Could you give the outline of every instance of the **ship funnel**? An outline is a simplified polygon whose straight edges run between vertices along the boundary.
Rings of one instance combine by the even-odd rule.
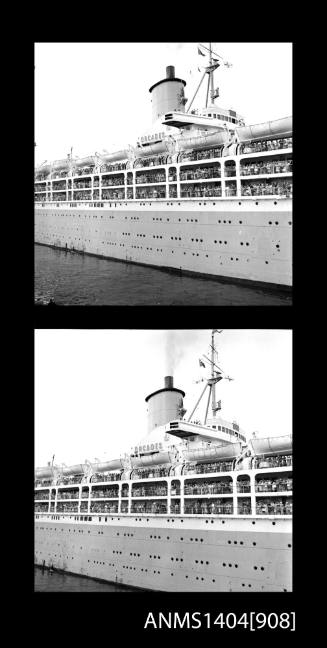
[[[157,427],[164,425],[172,420],[180,419],[182,417],[183,403],[183,399],[185,395],[184,391],[178,389],[173,386],[173,376],[165,376],[164,381],[164,387],[148,395],[145,400],[148,406],[148,434]]]
[[[174,66],[167,66],[166,69],[166,77],[167,79],[171,79],[175,78],[175,70]]]
[[[162,79],[153,85],[149,90],[151,94],[152,106],[152,122],[154,123],[168,112],[173,111],[185,112],[185,101],[184,88],[186,85],[186,81],[182,79],[175,77],[175,70],[174,66],[166,66],[166,78]]]

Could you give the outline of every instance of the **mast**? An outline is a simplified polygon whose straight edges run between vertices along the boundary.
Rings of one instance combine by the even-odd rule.
[[[210,67],[210,76],[209,74],[210,82],[210,89],[211,103],[214,104],[214,83],[213,74],[214,72],[212,68],[212,45],[213,44],[209,43],[209,47]]]
[[[208,400],[207,403],[205,416],[204,425],[206,424],[210,401],[211,396],[211,400],[212,416],[215,417],[217,412],[220,407],[217,407],[216,400],[216,391],[215,387],[218,382],[225,377],[221,375],[221,371],[215,361],[217,353],[214,344],[214,337],[215,333],[220,333],[223,331],[215,329],[216,330],[212,330],[211,337],[211,357],[203,356],[211,366],[211,376],[206,380],[206,384],[199,398],[188,419],[189,423],[203,396],[207,388],[209,388]],[[225,378],[230,379],[229,376]]]
[[[216,415],[216,381],[214,381],[216,377],[216,373],[214,369],[215,359],[214,335],[214,334],[218,332],[218,330],[213,330],[211,336],[211,375],[212,381],[213,379],[211,390],[212,402],[212,416],[215,417]]]

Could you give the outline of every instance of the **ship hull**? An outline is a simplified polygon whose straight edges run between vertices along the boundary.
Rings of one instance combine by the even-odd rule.
[[[292,519],[231,517],[177,516],[170,518],[166,516],[94,516],[92,521],[85,521],[79,516],[64,516],[38,515],[35,531],[35,564],[124,585],[148,590],[189,592],[228,591],[292,591],[291,556]]]
[[[35,215],[35,242],[64,249],[191,274],[266,285],[289,289],[292,284],[292,220],[290,199],[266,198],[254,199],[220,199],[160,201],[131,201],[104,203],[103,207],[92,207],[87,204],[74,205],[55,203],[36,204]]]

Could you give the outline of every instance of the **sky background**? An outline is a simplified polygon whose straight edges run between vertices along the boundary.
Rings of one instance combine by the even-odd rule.
[[[211,330],[164,331],[154,330],[53,330],[37,329],[35,335],[35,466],[43,466],[55,456],[55,463],[75,464],[86,460],[116,458],[129,451],[147,432],[146,396],[164,386],[164,376],[174,374],[174,386],[185,391],[184,405],[187,410],[186,418],[191,412],[204,386],[195,382],[208,375],[208,371],[200,368],[198,359],[208,354]],[[236,420],[249,438],[254,430],[259,437],[278,436],[292,433],[292,332],[287,330],[225,330],[214,337],[219,350],[218,364],[234,381],[222,380],[217,387],[217,400],[222,399],[221,416],[229,420]],[[204,403],[193,417],[203,420],[205,407]]]
[[[197,54],[197,43],[35,43],[35,120],[36,164],[66,157],[72,146],[74,156],[81,157],[105,149],[111,152],[132,144],[151,126],[151,97],[148,91],[152,85],[166,76],[166,66],[174,64],[176,76],[186,80],[185,96],[191,100],[202,74],[196,68],[204,65],[207,59]],[[215,85],[220,87],[220,97],[216,102],[219,107],[234,109],[244,117],[246,123],[251,124],[281,118],[292,114],[292,43],[213,43],[214,50],[232,64],[232,68],[220,67],[215,75]],[[204,83],[192,107],[202,108],[205,104],[206,83]]]

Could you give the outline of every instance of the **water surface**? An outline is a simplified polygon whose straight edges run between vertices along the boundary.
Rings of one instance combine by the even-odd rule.
[[[123,587],[119,585],[97,581],[93,579],[70,574],[57,572],[55,571],[51,573],[47,568],[43,570],[39,567],[34,567],[34,589],[38,592],[119,592],[133,592],[140,591],[135,588]]]
[[[291,305],[292,299],[289,293],[268,291],[269,290],[222,282],[205,278],[183,276],[154,268],[59,250],[36,244],[35,249],[35,302],[40,304],[47,303],[51,298],[59,305],[113,305],[117,306],[134,305],[138,306],[151,305],[206,306]]]

